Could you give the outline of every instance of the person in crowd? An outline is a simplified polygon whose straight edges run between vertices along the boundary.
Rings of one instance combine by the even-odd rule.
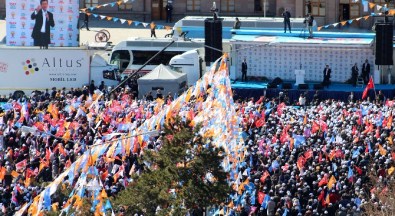
[[[327,64],[323,71],[323,80],[322,84],[323,86],[328,88],[330,84],[330,80],[332,71],[331,70],[328,64]]]
[[[283,19],[284,17],[283,23],[284,21],[284,33],[286,33],[287,25],[290,33],[291,33],[291,25],[290,21],[291,15],[287,8],[285,8],[283,14],[282,12]]]
[[[356,62],[352,68],[351,78],[351,82],[354,87],[356,86],[359,74],[359,70],[357,64]]]

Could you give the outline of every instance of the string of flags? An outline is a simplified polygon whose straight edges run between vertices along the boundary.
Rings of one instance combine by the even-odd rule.
[[[352,24],[355,21],[359,21],[362,19],[366,20],[373,16],[381,15],[381,13],[370,13],[372,14],[368,15],[352,19],[339,22],[327,25],[317,27],[317,28],[319,32],[322,28],[326,29],[332,26],[332,27],[336,27],[340,24],[342,26],[346,25],[348,22],[348,24]],[[376,8],[379,11],[388,11],[388,15],[395,15],[395,9],[393,9],[389,10],[386,6],[387,5],[382,6],[372,3],[369,2],[369,8],[372,9]]]
[[[142,25],[146,28],[148,26],[150,26],[150,23],[138,21],[131,20],[115,17],[109,16],[93,13],[86,12],[82,12],[80,13],[85,13],[89,16],[96,18],[98,18],[101,20],[105,20],[109,21],[118,22],[118,21],[122,24],[123,24],[127,23],[129,26],[133,24],[137,27],[137,26]],[[157,25],[156,26],[157,29],[162,29],[171,30],[172,28],[171,26]]]
[[[80,10],[85,12],[87,10],[94,11],[92,10],[98,9],[100,8],[109,6],[114,7],[115,5],[119,5],[118,6],[125,3],[129,2],[129,0],[117,0],[119,1],[107,3],[95,6],[84,8],[80,9]],[[134,2],[134,0],[130,0],[133,2]]]
[[[85,191],[90,190],[92,205],[91,211],[98,215],[104,215],[109,211],[113,215],[113,210],[102,182],[108,173],[99,174],[96,163],[100,158],[110,162],[114,161],[117,157],[124,161],[130,153],[138,153],[140,148],[142,153],[146,147],[150,137],[142,132],[154,130],[160,131],[165,123],[174,123],[176,115],[180,115],[183,120],[190,119],[193,126],[204,123],[199,132],[205,138],[211,137],[213,146],[217,148],[222,147],[226,156],[223,161],[222,166],[226,172],[232,173],[232,180],[242,165],[246,155],[247,149],[244,145],[244,138],[239,128],[242,121],[238,116],[232,96],[232,91],[228,74],[227,58],[226,53],[222,59],[218,70],[216,70],[218,62],[199,80],[183,94],[168,105],[163,107],[164,101],[158,100],[155,115],[148,119],[134,131],[130,131],[128,137],[124,137],[120,140],[112,140],[108,138],[105,143],[99,143],[83,153],[75,162],[69,164],[66,170],[62,173],[30,202],[23,205],[15,215],[20,216],[26,212],[30,215],[41,215],[43,211],[53,209],[54,204],[51,196],[61,187],[65,184],[73,185],[73,189],[66,203],[61,206],[62,213],[69,214],[71,209],[77,210],[82,207]],[[123,164],[109,172],[113,173],[114,183],[121,179],[126,187],[130,180],[126,178]],[[196,98],[195,105],[187,108],[191,98]],[[113,101],[114,107],[118,105]],[[112,110],[116,112],[121,108]],[[209,95],[205,99],[204,94]],[[73,184],[75,177],[77,181]]]

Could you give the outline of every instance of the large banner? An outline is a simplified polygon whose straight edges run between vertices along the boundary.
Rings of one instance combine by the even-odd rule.
[[[60,88],[64,87],[68,88],[75,87],[80,87],[89,83],[89,69],[90,65],[89,60],[89,54],[87,50],[77,49],[51,49],[44,51],[39,49],[19,48],[5,48],[0,54],[0,92],[3,90],[43,90],[54,87]]]
[[[284,80],[289,81],[295,80],[295,70],[300,68],[305,71],[305,81],[312,82],[322,82],[323,78],[323,71],[326,63],[332,68],[331,81],[336,82],[344,82],[351,77],[351,67],[357,62],[361,74],[363,61],[364,63],[366,58],[370,62],[373,72],[374,58],[372,48],[368,46],[364,47],[342,47],[298,46],[253,46],[249,43],[234,46],[234,49],[238,50],[236,59],[237,65],[236,78],[241,77],[241,63],[244,57],[247,57],[248,69],[248,76],[266,77],[272,79],[279,77]]]
[[[60,47],[69,46],[79,46],[78,37],[79,33],[79,29],[77,28],[79,15],[79,0],[48,0],[47,3],[48,6],[44,16],[41,9],[37,10],[38,6],[40,6],[40,0],[6,0],[6,21],[7,35],[6,37],[7,45],[12,46],[34,46],[34,42],[32,35],[35,25],[42,26],[43,18],[44,17],[48,16],[45,22],[48,26],[53,19],[53,27],[49,25],[46,33],[48,36],[49,46],[56,46]],[[36,28],[36,33],[39,34],[45,29]],[[32,20],[32,14],[35,14],[36,9],[36,16]],[[36,36],[36,40],[42,40],[42,39]]]

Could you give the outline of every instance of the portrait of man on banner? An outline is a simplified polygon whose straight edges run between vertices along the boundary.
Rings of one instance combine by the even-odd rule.
[[[54,27],[55,25],[54,19],[52,13],[48,11],[48,0],[40,0],[40,4],[34,11],[31,15],[31,19],[36,21],[35,22],[31,37],[34,39],[34,46],[39,46],[41,50],[42,49],[48,49],[48,45],[51,43],[50,38],[50,27]]]

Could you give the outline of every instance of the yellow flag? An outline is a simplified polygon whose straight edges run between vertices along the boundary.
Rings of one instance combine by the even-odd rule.
[[[70,135],[70,130],[67,130],[63,136],[62,138],[63,138],[66,143],[70,140],[71,134]]]
[[[56,212],[58,208],[59,203],[57,202],[55,203],[53,203],[51,207],[52,207],[52,211]]]
[[[385,150],[379,143],[379,153],[383,156],[385,156],[387,154],[387,150]]]
[[[336,178],[332,175],[329,181],[328,182],[327,187],[330,189],[332,189],[333,186],[336,182]]]
[[[395,171],[395,167],[392,166],[392,167],[388,169],[388,174],[390,175]]]

